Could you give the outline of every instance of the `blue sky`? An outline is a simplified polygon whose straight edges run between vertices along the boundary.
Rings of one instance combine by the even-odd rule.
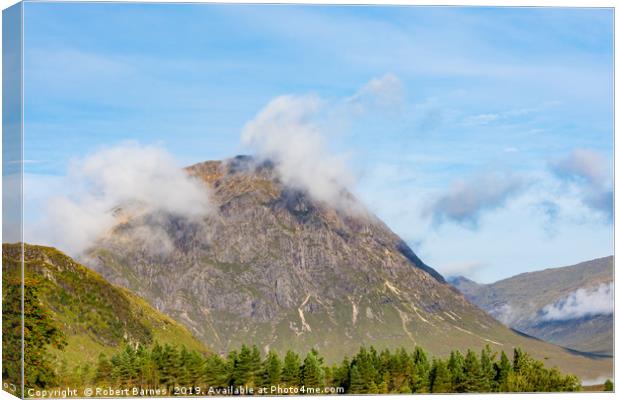
[[[461,273],[486,283],[524,271],[565,265],[613,253],[611,202],[613,141],[613,15],[610,9],[378,7],[26,3],[25,12],[25,170],[30,187],[30,224],[36,224],[42,202],[57,192],[70,191],[64,179],[72,160],[128,140],[162,146],[182,165],[254,151],[240,141],[244,125],[280,95],[316,96],[325,106],[330,124],[322,134],[329,154],[345,155],[347,167],[355,178],[351,190],[410,244],[422,259],[446,275]],[[362,113],[342,112],[342,105],[369,87],[369,82],[385,82],[386,76],[394,80],[399,96],[388,108],[367,100]]]

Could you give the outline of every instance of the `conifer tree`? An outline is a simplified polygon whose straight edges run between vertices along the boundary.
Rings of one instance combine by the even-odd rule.
[[[195,351],[191,351],[187,360],[188,366],[187,364],[185,368],[187,381],[189,386],[194,387],[198,386],[203,376],[205,361],[199,353]]]
[[[412,372],[413,360],[403,347],[398,349],[390,360],[388,369],[390,373],[393,386],[392,390],[398,393],[411,393],[410,380],[412,376]],[[405,385],[405,389],[401,390]]]
[[[267,355],[263,363],[262,372],[262,380],[261,385],[270,387],[268,386],[276,385],[280,383],[281,374],[282,370],[282,363],[276,352],[270,351]]]
[[[233,350],[228,353],[226,361],[226,369],[228,373],[227,380],[227,385],[235,385],[234,380],[235,370],[237,366],[239,357],[237,350]]]
[[[452,392],[452,378],[446,362],[440,359],[433,359],[430,374],[430,388],[432,393],[448,393]]]
[[[513,369],[515,373],[519,373],[522,369],[526,367],[528,361],[523,352],[520,348],[516,348],[514,349],[513,358]]]
[[[145,386],[149,388],[155,388],[159,386],[160,376],[160,372],[158,368],[158,364],[154,358],[154,351],[146,351],[143,358],[141,360],[141,369],[143,376]]]
[[[476,353],[470,349],[469,349],[466,354],[464,362],[464,369],[463,367],[464,374],[463,387],[466,392],[481,392],[488,391],[488,384],[486,381],[480,362]]]
[[[91,371],[88,365],[76,366],[71,374],[65,374],[67,385],[85,385],[91,382],[116,387],[169,387],[174,385],[223,387],[230,385],[255,385],[270,386],[282,383],[289,386],[304,385],[309,388],[321,388],[326,385],[344,387],[347,393],[409,393],[418,391],[430,391],[434,393],[507,391],[512,392],[552,392],[575,391],[581,388],[579,379],[572,375],[565,375],[557,368],[546,368],[543,363],[517,348],[513,362],[502,352],[499,361],[495,361],[495,355],[488,346],[479,354],[469,349],[464,357],[459,351],[453,351],[447,360],[434,358],[430,364],[426,353],[419,346],[410,354],[401,348],[394,353],[384,351],[378,354],[374,348],[361,348],[351,361],[345,357],[341,363],[330,368],[325,366],[322,358],[316,350],[311,350],[301,364],[298,354],[288,351],[283,363],[274,351],[270,351],[263,362],[257,347],[242,346],[239,351],[230,351],[226,359],[213,353],[205,356],[193,350],[155,343],[151,350],[141,345],[134,347],[128,345],[108,359],[104,354],[100,355],[95,372]],[[606,383],[606,388],[613,387],[611,381]]]
[[[343,360],[339,366],[335,366],[332,368],[333,372],[333,385],[337,387],[343,387],[347,393],[350,385],[350,378],[349,380],[350,372],[350,367],[351,367],[349,359],[345,356]]]
[[[497,389],[502,392],[507,391],[506,385],[508,377],[512,370],[512,365],[510,361],[504,351],[502,351],[500,357],[499,363],[495,364],[496,375]]]
[[[218,388],[224,387],[228,385],[230,372],[229,363],[225,362],[222,358],[214,354],[210,354],[205,360],[203,372],[203,379],[207,386]],[[235,354],[234,352],[230,352]]]
[[[364,383],[364,389],[363,393],[375,393],[377,389],[376,382],[378,375],[374,365],[378,363],[378,358],[372,347],[370,352],[363,347],[362,346],[353,360],[361,376],[361,378]]]
[[[190,360],[190,354],[185,347],[182,347],[179,353],[179,365],[180,367],[178,373],[177,371],[179,385],[186,387],[190,385],[190,381],[188,367],[190,363],[189,358]]]
[[[365,383],[362,376],[356,364],[352,364],[350,371],[350,383],[348,392],[352,394],[363,394],[367,393],[366,381]]]
[[[102,384],[111,383],[112,367],[110,362],[103,352],[99,354],[98,361],[95,376],[95,383]]]
[[[460,393],[465,392],[465,388],[464,384],[465,378],[464,366],[465,362],[463,355],[457,350],[456,351],[452,351],[448,363],[448,367],[452,380],[452,387],[453,391]]]
[[[283,369],[281,378],[283,383],[288,386],[300,386],[300,379],[301,361],[298,354],[290,350],[288,350],[285,356]]]
[[[158,368],[160,372],[160,384],[168,389],[170,392],[177,382],[179,370],[180,370],[179,353],[177,348],[166,343],[161,349],[158,359]]]
[[[301,376],[302,380],[302,384],[307,387],[315,388],[324,387],[324,372],[317,356],[316,352],[310,351],[304,360]]]
[[[416,346],[412,355],[414,366],[412,377],[412,388],[414,393],[428,393],[430,389],[429,379],[430,365],[428,358],[424,350],[420,347]]]
[[[323,370],[324,382],[326,386],[335,386],[334,383],[334,368],[326,365],[323,365]]]
[[[231,385],[236,386],[241,386],[246,385],[251,378],[252,371],[254,362],[253,357],[252,351],[249,347],[244,344],[241,348],[236,358],[233,362],[233,366],[231,380]]]
[[[388,372],[384,372],[382,376],[380,384],[377,387],[377,393],[380,394],[388,394],[390,391],[389,387],[390,377]]]
[[[496,372],[494,366],[494,362],[496,355],[491,349],[489,345],[487,345],[481,350],[480,361],[483,379],[482,380],[482,385],[480,389],[485,392],[493,391],[497,391],[497,383],[495,380]]]

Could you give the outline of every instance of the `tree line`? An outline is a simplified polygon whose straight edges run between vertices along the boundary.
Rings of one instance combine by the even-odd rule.
[[[243,345],[240,349],[232,351],[225,357],[212,353],[207,355],[170,345],[155,344],[152,348],[128,346],[109,358],[102,354],[93,373],[77,374],[83,380],[92,380],[98,385],[107,385],[112,387],[166,388],[170,393],[177,387],[227,388],[240,386],[255,388],[277,386],[293,388],[321,388],[329,387],[342,388],[344,393],[355,394],[504,392],[545,392],[576,391],[580,389],[580,381],[575,375],[563,375],[557,368],[546,368],[542,362],[534,359],[520,349],[515,349],[511,361],[504,351],[498,355],[487,346],[479,352],[469,350],[463,353],[455,349],[447,358],[431,357],[419,346],[410,351],[403,348],[392,351],[386,349],[379,352],[373,347],[363,347],[351,358],[345,357],[339,364],[327,365],[322,357],[316,350],[312,350],[303,357],[290,349],[282,359],[275,351],[270,351],[263,357],[257,347]]]
[[[6,278],[3,287],[3,351],[3,380],[19,384],[21,380],[21,318],[24,317],[25,373],[24,385],[28,387],[47,388],[59,386],[85,387],[93,384],[114,387],[167,388],[171,394],[174,387],[226,388],[231,386],[258,387],[280,386],[293,388],[308,387],[314,388],[335,387],[352,394],[393,393],[536,392],[576,391],[580,389],[579,379],[572,375],[564,375],[556,368],[546,368],[543,363],[519,349],[515,349],[511,360],[503,351],[498,355],[488,346],[478,352],[471,350],[462,353],[456,349],[446,358],[430,357],[420,346],[408,351],[404,349],[378,351],[372,347],[363,347],[351,358],[346,357],[338,364],[328,365],[318,351],[312,350],[304,356],[290,350],[282,357],[272,350],[263,356],[257,347],[244,345],[224,357],[214,353],[204,354],[168,344],[127,346],[111,356],[101,355],[96,366],[85,364],[69,372],[66,363],[55,364],[48,350],[50,346],[61,349],[66,345],[65,335],[54,322],[50,314],[42,308],[37,296],[38,280],[25,280],[22,293],[21,284],[7,284]],[[613,387],[611,382],[606,382],[605,389]],[[23,316],[20,302],[23,296]],[[10,307],[17,303],[21,307]]]

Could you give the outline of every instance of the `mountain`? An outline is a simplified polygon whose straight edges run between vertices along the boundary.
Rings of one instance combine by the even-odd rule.
[[[581,351],[609,355],[613,355],[613,314],[609,312],[613,307],[613,257],[609,256],[565,267],[546,269],[541,271],[525,273],[487,285],[476,283],[464,277],[453,278],[449,281],[464,294],[466,298],[511,327],[530,335],[562,346]]]
[[[109,280],[134,291],[157,308],[185,325],[211,348],[223,353],[244,343],[282,352],[290,348],[302,353],[316,347],[329,363],[355,353],[362,344],[385,348],[422,346],[433,354],[446,355],[451,349],[479,348],[488,345],[511,352],[514,346],[521,346],[534,356],[582,376],[601,376],[611,369],[611,361],[576,356],[560,348],[515,333],[469,302],[438,273],[421,261],[407,245],[380,220],[367,211],[344,189],[341,194],[350,211],[315,200],[305,191],[283,183],[274,164],[241,156],[224,161],[209,161],[186,168],[188,173],[206,183],[215,212],[198,221],[159,212],[129,213],[118,210],[118,224],[91,249],[85,261]]]
[[[25,244],[24,249],[24,281],[26,287],[36,291],[37,310],[32,318],[44,319],[41,314],[50,316],[53,325],[64,334],[66,345],[62,350],[50,349],[57,365],[64,364],[69,371],[79,365],[95,365],[100,353],[111,354],[129,344],[151,344],[155,342],[183,345],[190,349],[206,353],[207,349],[186,328],[169,317],[155,310],[145,301],[123,288],[113,286],[98,274],[88,269],[54,248]],[[3,268],[3,294],[9,294],[13,286],[21,288],[21,244],[3,244],[2,250]],[[21,314],[21,302],[19,296],[14,301],[4,295],[3,300],[3,321],[9,323],[10,311],[16,310],[18,318]],[[10,340],[5,329],[4,323],[5,340]]]

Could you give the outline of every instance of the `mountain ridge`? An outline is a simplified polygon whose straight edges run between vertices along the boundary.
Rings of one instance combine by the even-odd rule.
[[[538,271],[532,271],[520,274],[489,284],[480,284],[463,277],[452,277],[447,280],[460,290],[468,299],[513,328],[539,338],[573,349],[586,352],[611,355],[613,351],[613,315],[609,314],[579,315],[573,318],[555,319],[545,317],[545,310],[556,305],[560,305],[580,290],[584,293],[595,290],[602,285],[613,283],[613,256],[608,256],[578,263],[570,266],[549,268]],[[578,300],[574,299],[572,304]]]
[[[249,340],[263,349],[307,351],[315,347],[330,360],[354,353],[360,345],[372,344],[380,348],[421,345],[438,356],[455,348],[480,348],[487,344],[510,351],[517,345],[526,348],[531,344],[534,356],[549,357],[554,365],[567,364],[561,360],[572,359],[572,368],[582,374],[609,368],[605,362],[574,358],[562,349],[520,337],[474,306],[438,273],[422,262],[408,246],[377,217],[369,213],[344,189],[340,193],[352,208],[352,212],[315,200],[302,188],[284,185],[272,163],[257,161],[248,157],[238,157],[223,161],[208,161],[185,168],[188,173],[206,183],[216,212],[197,222],[179,219],[169,215],[142,215],[122,221],[90,250],[87,262],[111,281],[134,290],[156,307],[187,326],[210,347],[222,353]],[[134,232],[153,228],[164,234],[171,244],[169,254],[153,254]]]

